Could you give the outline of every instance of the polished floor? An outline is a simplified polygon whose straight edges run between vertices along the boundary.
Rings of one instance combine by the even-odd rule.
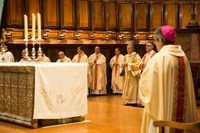
[[[16,125],[3,122],[0,121],[0,133],[140,133],[140,129],[142,118],[143,108],[138,107],[124,106],[123,107],[124,102],[121,97],[120,95],[114,95],[110,96],[101,96],[89,97],[88,100],[88,113],[85,117],[87,121],[83,123],[73,124],[68,124],[56,126],[52,126],[41,128],[35,129],[31,129],[24,127]],[[198,118],[200,121],[200,108],[199,106],[197,107],[198,113]]]

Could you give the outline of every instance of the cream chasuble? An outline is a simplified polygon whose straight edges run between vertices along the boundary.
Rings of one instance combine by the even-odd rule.
[[[106,72],[106,59],[104,55],[100,53],[98,54],[93,53],[95,54],[90,55],[89,59],[88,63],[89,61],[89,87],[92,91],[90,92],[93,94],[106,94],[107,77]],[[97,59],[97,63],[94,63],[94,60]]]
[[[152,51],[146,53],[141,60],[140,64],[143,63],[144,63],[143,69],[141,70],[144,70],[145,69],[147,64],[149,61],[156,53],[154,50],[150,50]]]
[[[112,74],[111,85],[111,89],[113,89],[113,93],[118,93],[116,92],[121,93],[122,93],[122,91],[124,83],[124,76],[120,76],[120,66],[121,66],[124,59],[124,56],[121,54],[117,56],[115,55],[112,59],[111,57],[110,64],[110,65],[112,69]],[[114,64],[116,62],[120,65],[114,65]]]
[[[139,95],[141,100],[145,107],[144,110],[143,120],[141,129],[141,133],[157,133],[156,129],[153,125],[153,120],[166,120],[182,122],[193,122],[197,121],[196,102],[195,98],[193,82],[190,65],[188,60],[184,53],[179,45],[167,45],[162,47],[160,51],[149,61],[146,68],[141,75],[139,86]],[[173,133],[199,133],[199,131],[194,132],[187,131],[183,132],[178,130],[174,130]],[[169,133],[173,129],[165,128],[165,133]]]
[[[27,62],[31,62],[32,60],[29,56],[26,58],[24,57],[18,62],[22,63]]]
[[[47,62],[51,62],[49,58],[44,54],[43,54],[42,58],[38,59],[40,58],[36,58],[36,61]]]
[[[86,54],[84,53],[80,54],[81,55],[77,54],[73,57],[72,62],[88,62],[88,58]]]
[[[65,56],[62,60],[64,61],[62,62],[71,62],[71,59]],[[61,59],[59,59],[55,62],[61,62]]]
[[[140,71],[138,67],[139,64],[141,60],[141,57],[135,52],[130,53],[132,54],[127,54],[125,55],[123,63],[127,62],[128,64],[128,66],[124,66],[125,74],[125,79],[123,91],[122,97],[128,102],[126,103],[136,103],[138,98],[137,99],[138,91],[138,75],[140,72]],[[123,65],[122,66],[123,68]]]
[[[6,51],[4,54],[5,56],[3,57],[5,57],[4,61],[9,62],[15,62],[14,56],[13,55],[10,51]],[[2,58],[3,54],[2,56],[3,53],[1,51],[0,56],[0,62],[2,62]]]

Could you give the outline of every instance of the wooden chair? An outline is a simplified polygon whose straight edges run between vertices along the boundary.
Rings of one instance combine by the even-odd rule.
[[[176,129],[186,130],[190,130],[198,128],[200,129],[200,121],[192,123],[182,123],[171,121],[167,121],[161,120],[159,121],[154,121],[153,124],[154,126],[159,128],[159,133],[164,133],[164,127],[166,126]]]

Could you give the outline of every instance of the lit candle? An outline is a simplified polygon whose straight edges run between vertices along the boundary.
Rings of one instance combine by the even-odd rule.
[[[37,17],[37,21],[38,35],[38,40],[41,40],[41,16],[38,12]]]
[[[35,40],[35,14],[32,14],[32,40]]]
[[[28,24],[27,17],[28,16],[24,15],[24,39],[27,40],[28,40]]]

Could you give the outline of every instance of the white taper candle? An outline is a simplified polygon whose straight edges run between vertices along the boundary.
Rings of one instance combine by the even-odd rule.
[[[28,16],[24,15],[24,39],[27,40],[28,40],[28,24],[27,17]]]
[[[35,18],[35,14],[32,14],[32,40],[35,40],[35,20],[36,22]]]
[[[38,40],[41,40],[41,16],[38,12],[37,17],[37,21],[38,35]]]

